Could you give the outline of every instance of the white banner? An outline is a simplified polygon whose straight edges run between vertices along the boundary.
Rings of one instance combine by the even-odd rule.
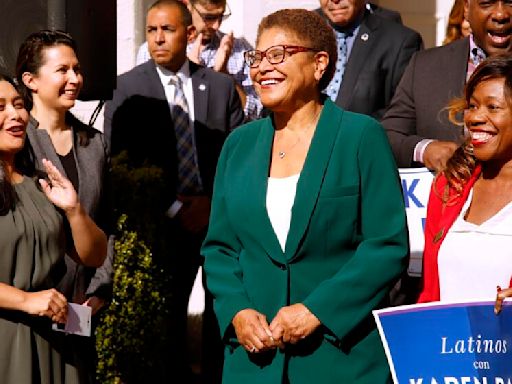
[[[426,210],[432,181],[434,176],[433,173],[426,168],[400,168],[399,170],[407,216],[411,257],[408,272],[410,276],[421,276],[422,268],[422,257],[424,245],[424,227],[426,216]]]

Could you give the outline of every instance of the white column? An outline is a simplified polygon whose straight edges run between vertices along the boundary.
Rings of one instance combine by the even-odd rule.
[[[441,0],[437,0],[437,11],[436,16],[437,24],[436,39],[437,45],[441,45],[445,37],[446,32],[446,28],[448,23],[449,14],[453,5],[453,1]]]
[[[437,46],[441,44],[444,38],[445,30],[449,12],[453,4],[453,0],[380,0],[379,5],[396,10],[400,12],[405,25],[417,31],[422,35],[426,48]]]
[[[140,32],[140,24],[138,18],[140,16],[141,6],[141,2],[138,0],[117,0],[117,68],[118,74],[124,73],[132,68],[135,63],[137,44]]]

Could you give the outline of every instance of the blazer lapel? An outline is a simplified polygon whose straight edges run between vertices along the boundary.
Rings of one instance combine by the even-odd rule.
[[[252,219],[254,230],[257,234],[258,240],[269,257],[281,264],[285,264],[286,260],[284,254],[268,216],[266,204],[267,191],[272,145],[274,134],[274,128],[272,122],[271,117],[266,117],[262,122],[262,127],[254,144],[254,148],[251,158],[250,167],[251,171],[247,178],[247,186],[248,196],[252,196],[256,201],[255,203],[246,205],[250,210],[249,215]]]
[[[337,97],[336,104],[341,106],[346,109],[349,108],[352,99],[353,91],[356,85],[360,73],[368,56],[370,56],[376,40],[376,31],[378,27],[377,22],[374,23],[371,15],[366,15],[365,18],[360,25],[358,34],[355,38],[345,70],[340,90]]]
[[[336,107],[331,100],[327,98],[324,105],[306,160],[297,185],[296,195],[293,207],[289,233],[287,239],[285,251],[285,257],[289,261],[295,257],[298,249],[306,231],[310,218],[315,207],[325,174],[339,130],[340,122],[344,113]]]
[[[39,124],[31,115],[29,124],[27,128],[27,135],[31,146],[35,154],[37,159],[45,159],[50,160],[60,173],[64,175],[66,174],[59,157],[56,152],[49,136],[45,129],[38,129]],[[40,169],[43,170],[42,163],[39,163]]]
[[[152,59],[143,64],[143,70],[145,74],[148,78],[148,88],[150,91],[152,97],[155,97],[160,100],[167,100],[164,88],[161,82],[159,75],[158,75],[155,62]]]
[[[446,55],[442,56],[444,63],[443,67],[448,68],[457,68],[457,72],[453,72],[453,73],[444,77],[445,80],[449,85],[448,89],[452,90],[453,94],[452,97],[457,97],[462,94],[466,80],[469,52],[469,38],[467,37],[459,41],[451,44],[450,43],[451,55]]]

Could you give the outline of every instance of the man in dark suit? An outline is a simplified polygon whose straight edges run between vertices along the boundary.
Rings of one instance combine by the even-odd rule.
[[[465,0],[465,17],[469,21],[473,35],[444,46],[430,49],[417,53],[411,60],[397,89],[390,106],[382,122],[387,132],[397,163],[399,167],[410,167],[425,166],[433,170],[442,169],[459,144],[463,141],[463,127],[454,124],[449,121],[446,107],[451,99],[462,95],[464,84],[474,69],[485,57],[512,53],[512,8],[508,2],[498,1],[480,2],[476,0]]]
[[[165,228],[156,228],[154,238],[165,240],[167,245],[152,249],[154,257],[171,275],[171,296],[169,333],[171,337],[169,354],[163,357],[167,369],[174,376],[185,375],[184,368],[188,367],[186,333],[188,300],[201,259],[199,251],[208,223],[215,168],[224,141],[229,132],[242,123],[244,116],[233,78],[188,61],[186,53],[187,42],[195,35],[190,13],[184,4],[177,0],[158,0],[148,10],[146,22],[146,37],[152,59],[136,67],[119,77],[112,101],[107,103],[105,113],[105,134],[111,141],[112,157],[126,150],[129,166],[138,167],[151,165],[158,168],[162,175],[162,190],[154,191],[148,185],[148,206],[157,207],[155,217],[167,216]],[[217,377],[205,378],[206,382],[215,383],[220,375],[222,360],[222,347],[215,318],[208,316],[211,312],[211,299],[207,293],[204,318],[203,346],[210,349],[209,341],[216,342],[216,348],[203,353],[204,359],[219,361]],[[171,376],[165,376],[161,382],[168,382]],[[184,382],[190,382],[191,378],[184,378]]]
[[[422,48],[422,39],[418,33],[398,23],[371,13],[366,7],[366,0],[320,0],[321,9],[317,10],[329,23],[335,31],[338,45],[338,59],[336,72],[333,79],[325,91],[336,104],[347,110],[367,114],[381,120],[386,108],[389,104],[406,66],[414,52]]]

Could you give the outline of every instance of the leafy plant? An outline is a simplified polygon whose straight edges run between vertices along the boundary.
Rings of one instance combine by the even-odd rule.
[[[170,299],[169,280],[164,268],[155,259],[155,251],[165,250],[165,238],[160,235],[167,227],[158,201],[167,193],[162,170],[149,165],[135,168],[129,167],[125,152],[113,159],[112,184],[112,193],[116,198],[113,211],[119,216],[114,247],[115,252],[114,263],[113,298],[103,314],[96,330],[96,347],[98,355],[97,378],[100,383],[107,384],[154,382],[158,377],[158,369],[154,363],[161,361],[160,349],[168,340],[165,325],[167,303]]]

